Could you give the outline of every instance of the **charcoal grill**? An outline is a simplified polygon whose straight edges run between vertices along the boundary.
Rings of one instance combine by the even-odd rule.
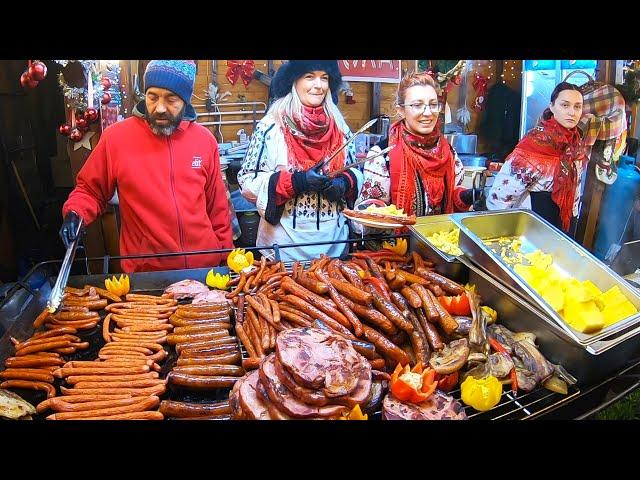
[[[478,412],[469,407],[464,407],[469,419],[488,420],[499,420],[553,418],[586,418],[640,386],[640,352],[635,351],[621,364],[612,366],[612,373],[603,381],[570,387],[567,395],[557,394],[540,387],[529,393],[521,393],[515,398],[510,391],[504,390],[500,403],[489,412]],[[10,326],[0,341],[0,364],[15,351],[8,337],[27,338],[33,334],[33,321],[45,306],[55,280],[55,272],[61,261],[56,260],[38,263],[12,288],[0,303],[0,320],[9,320]],[[203,281],[209,269],[201,268],[168,271],[140,272],[129,274],[133,293],[159,294],[166,286],[179,280],[188,279]],[[68,286],[81,287],[86,284],[101,285],[108,275],[110,260],[219,253],[227,253],[231,249],[222,249],[170,254],[106,257],[75,259],[74,263],[85,264],[87,275],[69,275]],[[190,402],[219,401],[227,398],[229,389],[222,389],[205,393],[184,391],[168,385],[164,398]],[[80,338],[91,343],[90,348],[65,357],[71,360],[93,360],[104,343],[99,327],[89,331],[79,332]],[[282,248],[339,243],[362,244],[367,241],[397,238],[400,236],[379,237],[351,239],[339,242],[318,242],[307,244],[279,245],[252,247],[246,250],[273,249],[277,259]],[[28,287],[29,277],[43,272],[49,280],[36,292]],[[17,390],[18,394],[35,405],[45,398],[43,393],[26,390]],[[170,354],[164,363],[160,377],[164,378],[175,362],[176,356],[174,349],[170,349]],[[103,265],[103,273],[90,273],[89,268],[90,262],[101,261]],[[229,273],[228,267],[214,267],[221,273]],[[243,359],[248,357],[247,350],[240,344]],[[460,399],[460,391],[456,390],[451,393],[455,398]],[[545,356],[549,355],[543,342],[541,349]],[[56,379],[55,387],[59,387],[62,380]],[[231,278],[238,276],[231,271]],[[379,412],[371,417],[380,417]]]

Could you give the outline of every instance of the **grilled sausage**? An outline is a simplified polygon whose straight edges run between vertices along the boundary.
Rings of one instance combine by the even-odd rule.
[[[332,328],[337,331],[345,334],[353,338],[351,332],[346,328],[342,322],[339,322],[322,311],[295,295],[285,295],[284,299],[293,305],[314,318],[319,318],[326,323]],[[345,317],[345,323],[350,327],[351,325]]]
[[[181,343],[176,345],[176,352],[180,353],[185,350],[189,350],[193,351],[200,350],[207,350],[214,347],[230,344],[237,345],[237,337],[226,336],[226,337],[209,340],[198,341]]]
[[[370,293],[364,290],[359,289],[353,285],[348,282],[330,277],[329,281],[336,289],[336,290],[348,298],[354,301],[362,304],[367,305],[371,304],[372,299]]]
[[[376,350],[382,355],[398,363],[405,365],[409,362],[409,358],[405,352],[383,335],[371,328],[363,324],[363,327],[365,338],[376,346]]]
[[[458,295],[464,293],[464,288],[457,283],[437,273],[420,267],[417,271],[418,274],[426,279],[431,283],[436,285],[443,289],[444,291],[453,295]]]
[[[171,400],[163,400],[160,404],[159,411],[167,417],[178,418],[185,418],[202,417],[216,415],[222,415],[231,413],[231,408],[228,401],[213,403],[194,403],[182,402]]]
[[[0,388],[18,388],[36,390],[45,391],[47,394],[47,398],[53,398],[56,394],[56,390],[54,386],[49,383],[44,382],[40,381],[22,380],[13,379],[11,380],[7,380],[1,383],[0,384]]]
[[[114,415],[104,415],[81,418],[79,418],[76,420],[164,420],[164,417],[162,413],[158,411],[142,411],[140,412],[133,412]],[[77,418],[72,418],[68,420],[75,420]]]
[[[327,294],[327,285],[324,283],[313,278],[309,274],[303,273],[296,278],[295,282],[307,289],[317,294],[322,295]]]
[[[313,317],[314,315],[313,311],[319,311],[326,316],[330,317],[342,325],[347,328],[351,328],[351,324],[344,314],[339,311],[331,301],[316,294],[310,291],[288,278],[284,278],[281,287],[285,292],[289,292],[295,296],[302,300],[302,304],[306,305],[310,308],[304,308],[300,307],[301,303],[293,304],[300,310],[309,314]],[[294,303],[290,301],[289,303]]]
[[[405,319],[392,302],[390,302],[379,293],[373,287],[369,286],[372,296],[374,304],[379,311],[383,314],[400,329],[409,332],[413,331],[413,326],[409,321]]]
[[[444,332],[448,335],[450,335],[458,328],[458,324],[434,296],[432,292],[427,292],[431,298],[432,301],[435,307],[438,312],[439,318],[439,323]]]
[[[46,418],[50,420],[82,419],[82,418],[120,414],[144,411],[156,407],[161,402],[158,396],[152,395],[152,396],[140,398],[137,402],[128,405],[88,410],[58,413],[50,415]]]
[[[8,368],[0,373],[0,378],[7,380],[28,380],[41,382],[54,383],[54,377],[45,369],[23,368]]]
[[[186,374],[173,371],[168,374],[168,381],[173,385],[198,390],[209,390],[219,388],[232,387],[241,377],[221,376],[206,376]]]
[[[210,365],[215,365],[226,364],[224,365],[238,364],[241,360],[241,354],[238,350],[230,353],[222,354],[199,358],[198,357],[192,358],[185,358],[179,357],[176,362],[176,366]]]
[[[64,380],[71,385],[83,382],[107,382],[112,381],[114,377],[106,375],[72,375],[74,376],[69,376]],[[122,375],[115,377],[119,381],[131,381],[153,379],[159,379],[159,373],[154,371],[140,374]]]
[[[420,309],[416,309],[416,315],[420,322],[423,331],[429,343],[434,350],[440,350],[444,348],[444,344],[441,339],[440,335],[435,326],[435,325],[426,318],[424,312]]]
[[[203,333],[171,334],[167,335],[167,343],[170,345],[174,345],[182,343],[210,340],[222,338],[228,336],[228,330],[216,330]]]
[[[243,368],[236,365],[221,364],[219,365],[202,365],[180,366],[175,366],[172,371],[182,373],[209,376],[242,376],[246,373]]]
[[[327,285],[329,294],[331,298],[350,323],[356,337],[362,336],[362,324],[355,314],[348,306],[342,297],[330,281],[330,278],[320,270],[316,270],[315,273],[316,277]]]
[[[427,317],[430,322],[437,322],[439,317],[439,313],[434,304],[434,299],[423,286],[415,284],[410,287],[417,293],[420,298],[422,303],[422,306]]]

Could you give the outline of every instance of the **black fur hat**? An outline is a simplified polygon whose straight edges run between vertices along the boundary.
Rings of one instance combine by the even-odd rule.
[[[273,100],[286,96],[291,90],[293,83],[307,72],[316,71],[325,71],[329,76],[329,85],[334,103],[338,104],[338,95],[340,87],[342,83],[342,77],[339,69],[337,60],[291,60],[280,66],[271,82],[270,87],[269,96]]]

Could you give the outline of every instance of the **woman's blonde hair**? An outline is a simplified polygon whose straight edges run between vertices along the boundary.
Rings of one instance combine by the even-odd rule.
[[[403,77],[398,86],[396,94],[396,105],[400,105],[404,103],[407,89],[417,85],[424,86],[429,86],[433,87],[437,94],[440,94],[438,85],[434,79],[427,72],[423,72],[419,73],[410,73]]]
[[[267,113],[267,116],[271,116],[278,125],[282,128],[285,126],[284,121],[285,116],[291,118],[301,118],[303,115],[303,105],[297,93],[294,81],[290,92],[285,96],[274,101]],[[341,118],[341,114],[332,99],[331,91],[328,87],[322,106],[326,114],[335,121],[337,118]]]

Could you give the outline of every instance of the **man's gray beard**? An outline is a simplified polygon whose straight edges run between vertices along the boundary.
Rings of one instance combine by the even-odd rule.
[[[168,136],[172,135],[175,130],[176,130],[177,126],[172,124],[164,126],[160,126],[152,124],[150,124],[151,130],[152,128],[153,133],[159,136]]]

